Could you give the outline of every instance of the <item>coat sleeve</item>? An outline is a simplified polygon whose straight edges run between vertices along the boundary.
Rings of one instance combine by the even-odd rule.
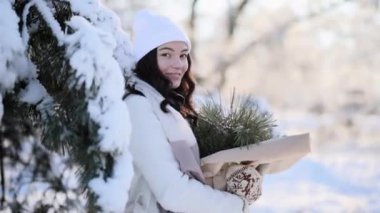
[[[238,196],[211,188],[211,187],[191,178],[180,171],[179,166],[172,152],[171,147],[167,140],[160,123],[153,111],[152,107],[146,98],[141,96],[134,95],[127,98],[126,102],[130,111],[130,116],[132,124],[132,132],[130,148],[135,166],[142,174],[160,205],[165,209],[175,212],[189,212],[193,213],[208,212],[218,212],[234,213],[243,212],[244,203]]]

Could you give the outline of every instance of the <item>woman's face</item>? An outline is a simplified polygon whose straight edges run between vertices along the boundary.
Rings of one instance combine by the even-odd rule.
[[[171,83],[173,89],[178,88],[184,75],[188,68],[188,62],[187,57],[189,53],[189,49],[185,42],[178,41],[172,41],[174,42],[169,42],[162,45],[157,48],[157,58],[158,66],[161,72]]]

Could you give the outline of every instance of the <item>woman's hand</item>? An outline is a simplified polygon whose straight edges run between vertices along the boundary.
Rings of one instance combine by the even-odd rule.
[[[229,167],[226,174],[226,179],[227,191],[231,193],[235,194],[241,197],[244,201],[250,205],[260,197],[262,192],[262,177],[258,171],[256,170],[255,166],[249,165],[244,165],[240,164],[238,165],[234,165]]]

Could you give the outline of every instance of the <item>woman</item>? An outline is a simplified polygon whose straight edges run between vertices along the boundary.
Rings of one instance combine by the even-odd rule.
[[[247,199],[230,193],[216,190],[204,184],[204,179],[199,164],[199,154],[196,141],[188,122],[195,124],[197,116],[192,104],[192,96],[195,84],[191,76],[191,63],[190,56],[191,44],[185,33],[177,26],[167,18],[145,11],[140,11],[134,19],[133,28],[134,39],[133,40],[136,65],[133,76],[127,80],[127,94],[125,101],[129,109],[132,126],[132,132],[130,148],[133,158],[135,174],[131,184],[126,212],[147,212],[151,213],[168,211],[173,212],[243,212],[247,210]]]

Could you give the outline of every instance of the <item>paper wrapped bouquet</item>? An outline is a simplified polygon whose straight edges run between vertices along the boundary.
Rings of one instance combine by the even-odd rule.
[[[276,125],[270,113],[260,108],[258,104],[251,98],[247,97],[237,100],[233,97],[231,102],[228,108],[214,102],[208,102],[201,108],[197,125],[193,130],[198,142],[201,158],[201,168],[208,184],[215,188],[222,190],[226,190],[226,181],[230,172],[229,169],[240,164],[242,169],[247,164],[254,166],[261,174],[274,173],[286,170],[301,158],[310,152],[310,143],[309,134],[303,134],[288,136],[284,136],[276,133],[275,129]]]

